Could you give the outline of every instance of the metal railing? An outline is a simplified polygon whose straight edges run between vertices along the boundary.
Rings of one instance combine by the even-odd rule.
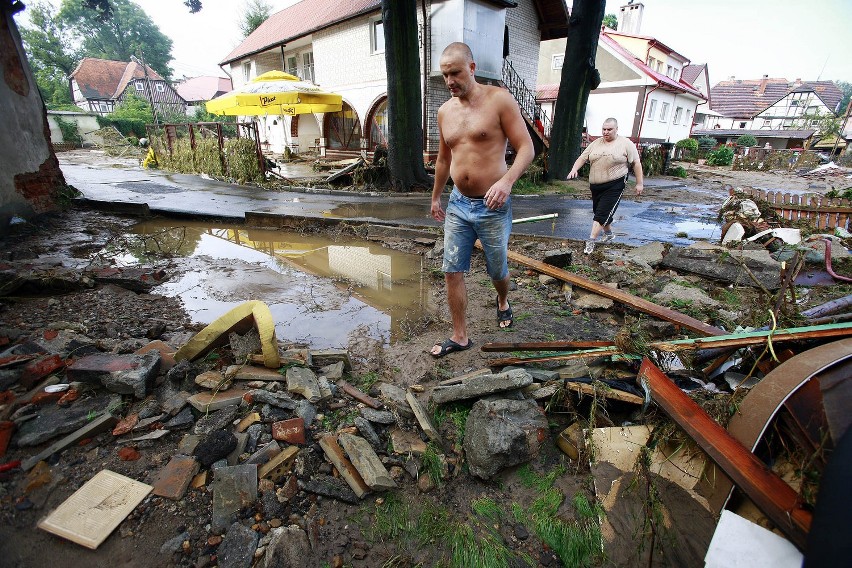
[[[529,90],[525,83],[518,73],[514,69],[512,62],[504,58],[502,73],[504,84],[518,103],[521,110],[524,115],[531,123],[535,124],[536,118],[541,121],[544,130],[542,134],[546,139],[550,137],[552,125],[550,118],[543,113],[541,106],[536,101],[535,94]]]

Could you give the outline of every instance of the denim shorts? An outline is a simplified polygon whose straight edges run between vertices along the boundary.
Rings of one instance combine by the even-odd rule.
[[[444,229],[444,243],[443,272],[469,272],[472,250],[476,240],[480,239],[485,255],[487,271],[492,280],[502,280],[508,276],[507,249],[512,226],[511,195],[507,198],[506,203],[500,208],[492,210],[487,207],[483,198],[469,198],[460,193],[458,189],[454,187],[447,206]]]

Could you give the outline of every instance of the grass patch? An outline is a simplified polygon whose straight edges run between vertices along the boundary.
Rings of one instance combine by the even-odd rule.
[[[484,497],[474,500],[471,504],[472,509],[478,516],[490,521],[497,522],[502,518],[503,512],[493,500],[487,497]]]
[[[433,412],[432,417],[436,425],[440,426],[446,422],[451,421],[455,429],[456,439],[458,443],[462,442],[464,438],[467,418],[472,408],[461,404],[437,406]]]
[[[379,381],[380,378],[378,372],[372,371],[364,374],[360,376],[357,383],[356,383],[358,387],[366,393],[370,390],[375,383]]]
[[[430,442],[427,446],[425,451],[422,456],[422,461],[423,469],[431,478],[436,487],[439,487],[443,481],[443,464],[441,460],[440,453],[436,448],[433,443]]]

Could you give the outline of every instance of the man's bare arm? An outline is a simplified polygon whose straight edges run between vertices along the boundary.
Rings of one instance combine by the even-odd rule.
[[[500,179],[485,193],[485,203],[490,208],[496,208],[503,205],[511,192],[512,186],[521,176],[535,157],[533,144],[518,105],[508,91],[501,90],[497,95],[498,110],[502,129],[508,140],[516,152],[515,160],[512,165]]]
[[[435,166],[435,172],[431,203],[431,216],[440,222],[444,220],[444,211],[441,205],[440,199],[449,178],[452,159],[451,151],[444,139],[442,131],[442,113],[439,109],[438,116],[439,144],[439,151]]]

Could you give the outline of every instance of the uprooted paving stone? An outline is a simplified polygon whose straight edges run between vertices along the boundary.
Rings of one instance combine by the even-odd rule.
[[[697,274],[707,278],[744,286],[756,286],[755,279],[763,286],[771,291],[780,288],[780,263],[771,257],[769,252],[762,248],[758,250],[740,250],[702,243],[685,248],[673,247],[663,259],[661,265],[673,269]],[[748,271],[744,270],[743,266],[747,267]],[[749,276],[749,271],[754,277]]]
[[[431,401],[435,404],[444,404],[450,402],[482,397],[487,395],[520,389],[529,385],[533,380],[532,376],[523,369],[516,369],[503,373],[476,377],[465,383],[460,385],[439,386],[434,388],[431,394]]]
[[[250,528],[243,525],[235,521],[227,531],[217,551],[218,566],[221,568],[249,568],[252,564],[259,539],[259,534]]]
[[[654,300],[662,304],[670,304],[673,302],[686,302],[697,307],[707,307],[716,308],[720,305],[719,302],[711,298],[699,288],[683,286],[672,282],[667,282],[662,291],[653,296]]]
[[[132,394],[138,398],[144,398],[151,390],[155,379],[160,369],[160,353],[155,351],[142,355],[116,355],[106,354],[90,355],[77,360],[66,369],[68,378],[75,381],[94,383],[100,383],[109,390],[121,394]]]
[[[310,566],[315,560],[306,532],[297,526],[273,528],[270,533],[271,537],[267,546],[263,567],[270,568]]]
[[[32,416],[18,425],[18,429],[13,438],[15,444],[20,447],[34,446],[43,443],[61,435],[72,432],[80,428],[99,415],[118,408],[121,403],[120,398],[115,396],[98,396],[79,401],[75,404],[67,408],[55,405],[32,406],[22,409],[21,418]]]

